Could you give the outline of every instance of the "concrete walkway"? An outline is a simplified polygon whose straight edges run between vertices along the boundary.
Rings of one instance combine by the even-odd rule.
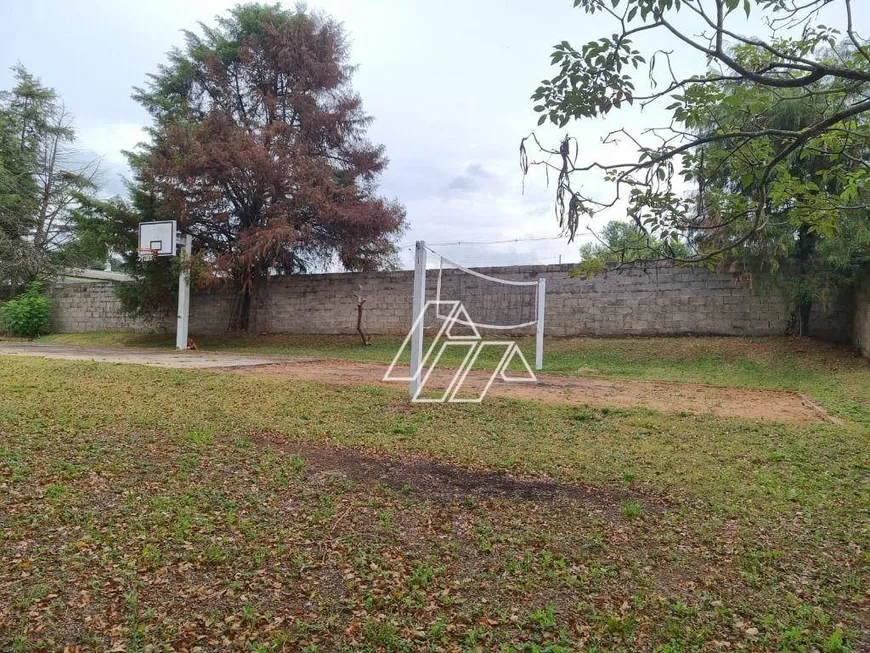
[[[271,357],[210,352],[120,348],[41,344],[26,342],[8,342],[0,341],[0,355],[27,356],[73,360],[81,360],[114,363],[139,364],[161,367],[189,369],[228,368],[265,365],[278,363],[305,362],[317,360],[310,358]]]

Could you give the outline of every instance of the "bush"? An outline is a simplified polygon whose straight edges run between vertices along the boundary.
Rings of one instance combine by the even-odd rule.
[[[48,332],[50,321],[51,300],[48,296],[40,292],[41,288],[39,282],[31,282],[26,292],[7,302],[0,310],[0,324],[4,331],[31,339]]]

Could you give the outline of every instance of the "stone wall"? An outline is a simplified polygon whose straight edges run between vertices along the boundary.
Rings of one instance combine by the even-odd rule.
[[[768,335],[785,333],[789,313],[780,298],[756,293],[746,282],[736,282],[731,275],[714,273],[702,268],[662,264],[644,268],[630,268],[586,280],[567,278],[571,265],[484,268],[480,271],[501,278],[523,280],[547,279],[546,331],[547,335],[642,335],[689,334]],[[366,298],[364,328],[369,334],[406,333],[410,325],[413,271],[303,275],[274,279],[265,285],[255,303],[253,330],[260,332],[317,333],[338,334],[355,332],[359,289]],[[175,329],[171,319],[149,323],[123,317],[110,283],[60,285],[54,292],[54,328],[55,332]],[[442,299],[461,299],[476,322],[514,324],[534,320],[534,288],[498,285],[454,270],[442,272]],[[191,334],[225,332],[234,300],[232,293],[196,294],[191,300]],[[427,299],[434,299],[438,273],[431,269],[427,276]]]

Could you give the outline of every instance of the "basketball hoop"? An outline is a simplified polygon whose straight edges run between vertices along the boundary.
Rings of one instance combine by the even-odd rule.
[[[158,250],[150,248],[137,248],[137,252],[138,260],[142,262],[148,262],[153,261],[154,257],[158,255]]]
[[[138,232],[138,246],[136,250],[137,259],[141,262],[151,262],[158,258],[171,259],[178,254],[179,237],[182,244],[184,257],[188,260],[192,252],[192,234],[178,234],[177,224],[175,220],[140,222]],[[190,301],[190,272],[183,267],[180,271],[178,279],[178,304],[176,338],[176,350],[188,350],[189,313]]]

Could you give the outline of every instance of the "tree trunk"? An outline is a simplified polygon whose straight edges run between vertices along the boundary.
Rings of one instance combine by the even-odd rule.
[[[809,325],[812,306],[812,302],[808,301],[805,301],[798,306],[796,311],[797,323],[797,335],[802,336],[809,336]]]
[[[812,258],[816,250],[817,236],[810,232],[808,223],[802,223],[798,230],[798,240],[795,251],[795,268],[796,278],[801,285],[799,296],[794,314],[795,328],[796,335],[803,337],[809,335],[809,325],[812,308],[812,299],[805,288],[808,277],[812,274],[811,268]]]
[[[250,326],[251,308],[251,289],[249,286],[243,289],[242,294],[239,318],[238,330],[246,332],[249,331]]]
[[[248,332],[252,324],[252,315],[254,302],[259,284],[256,279],[252,279],[247,283],[243,283],[236,296],[227,329],[229,331],[237,331]]]

